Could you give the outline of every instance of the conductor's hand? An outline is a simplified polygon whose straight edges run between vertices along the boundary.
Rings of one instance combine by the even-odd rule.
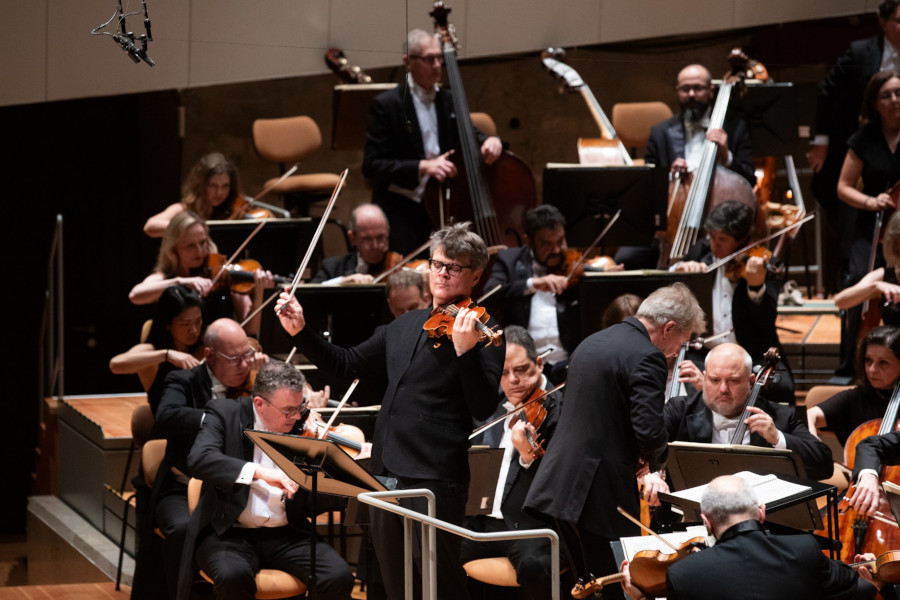
[[[751,433],[756,433],[760,435],[770,444],[775,445],[779,439],[778,431],[771,416],[757,406],[747,407],[746,411],[752,413],[745,421],[747,427]]]
[[[496,136],[491,136],[486,138],[481,147],[481,153],[484,160],[487,165],[493,164],[500,156],[502,152],[502,144],[500,139]]]
[[[457,175],[457,169],[454,163],[449,160],[449,156],[454,152],[452,150],[432,159],[427,159],[419,161],[419,176],[429,175],[438,181],[442,182]]]
[[[652,472],[644,476],[643,481],[643,487],[642,498],[648,502],[652,506],[659,506],[660,504],[658,497],[658,492],[669,493],[669,488],[666,482],[656,472]]]
[[[305,320],[302,308],[295,296],[288,294],[286,290],[280,294],[275,307],[276,313],[282,326],[289,335],[293,336],[300,332],[305,326]],[[278,312],[283,305],[284,309]]]
[[[675,264],[674,269],[676,272],[699,273],[703,273],[707,272],[708,267],[705,263],[696,261],[680,261]]]
[[[470,350],[479,342],[480,334],[476,329],[477,313],[466,308],[461,308],[453,323],[452,339],[457,356],[460,356]]]
[[[706,135],[707,140],[714,142],[718,148],[718,160],[722,165],[726,165],[728,158],[729,151],[728,148],[728,137],[726,132],[722,129],[709,129]]]
[[[274,487],[281,489],[288,498],[292,498],[294,494],[298,489],[298,485],[279,469],[260,466],[257,466],[254,473],[254,480],[261,480]]]
[[[535,290],[540,291],[546,291],[557,295],[560,294],[566,290],[568,283],[566,277],[553,274],[549,274],[544,276],[533,278],[532,283]]]
[[[872,516],[876,511],[880,503],[882,491],[879,486],[878,477],[870,473],[863,473],[859,478],[854,492],[849,501],[850,507],[854,509],[859,513],[866,516]]]

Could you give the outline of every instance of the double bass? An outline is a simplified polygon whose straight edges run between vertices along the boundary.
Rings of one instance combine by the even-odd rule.
[[[725,200],[737,200],[757,209],[756,197],[748,181],[736,173],[717,164],[718,145],[714,142],[704,139],[700,163],[694,172],[675,181],[669,200],[666,237],[663,241],[660,256],[660,267],[665,267],[683,258],[697,241],[704,216],[712,207]],[[719,88],[706,131],[723,128],[729,102],[734,88],[741,85],[750,59],[738,48],[734,48],[728,58],[731,68]]]
[[[488,246],[520,246],[523,240],[521,228],[525,212],[536,205],[537,197],[533,175],[524,161],[505,150],[489,168],[484,167],[457,61],[457,41],[453,26],[448,24],[448,16],[451,10],[438,0],[430,14],[435,19],[435,28],[440,37],[444,63],[452,95],[459,146],[451,158],[462,161],[457,166],[459,175],[451,180],[447,190],[442,190],[435,201],[435,193],[428,194],[426,208],[433,223],[440,227],[448,221],[472,221],[476,231]]]

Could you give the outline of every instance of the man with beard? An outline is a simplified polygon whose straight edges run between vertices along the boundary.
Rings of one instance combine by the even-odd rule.
[[[672,177],[694,171],[699,165],[704,141],[709,140],[718,146],[717,161],[723,166],[743,176],[753,186],[756,180],[752,162],[750,137],[746,124],[738,119],[730,119],[726,116],[722,129],[707,130],[712,107],[714,92],[709,71],[703,65],[693,64],[685,67],[678,73],[676,90],[681,111],[668,120],[654,126],[651,130],[645,155],[645,162],[667,170]],[[658,264],[658,248],[627,246],[620,249],[615,258],[617,263],[624,263],[626,269],[653,268]]]
[[[566,253],[568,248],[565,236],[565,218],[554,205],[542,205],[526,212],[523,225],[528,244],[520,247],[501,250],[497,256],[484,290],[489,291],[500,285],[487,302],[489,310],[504,325],[518,325],[526,328],[533,338],[539,354],[551,349],[544,359],[544,371],[554,383],[563,379],[569,355],[580,341],[580,320],[577,291],[566,282]]]

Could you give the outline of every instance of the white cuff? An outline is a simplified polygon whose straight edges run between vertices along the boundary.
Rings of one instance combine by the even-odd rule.
[[[786,443],[786,439],[782,431],[778,431],[778,441],[773,447],[777,449],[787,449]]]
[[[257,465],[252,462],[247,462],[242,469],[235,483],[249,485],[252,483],[255,470]]]

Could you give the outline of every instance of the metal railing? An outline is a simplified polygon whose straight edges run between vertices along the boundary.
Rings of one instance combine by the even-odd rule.
[[[559,600],[559,537],[552,529],[542,529],[502,532],[484,533],[472,531],[435,518],[434,493],[427,489],[410,489],[405,490],[361,493],[357,497],[360,502],[397,514],[403,518],[404,532],[405,596],[407,600],[413,599],[412,547],[413,543],[412,521],[422,522],[422,563],[421,568],[423,600],[434,600],[436,596],[436,547],[435,528],[475,541],[496,541],[541,538],[548,538],[551,546],[551,600]],[[427,502],[427,515],[410,509],[381,500],[381,498],[409,498],[411,497],[425,497]]]

